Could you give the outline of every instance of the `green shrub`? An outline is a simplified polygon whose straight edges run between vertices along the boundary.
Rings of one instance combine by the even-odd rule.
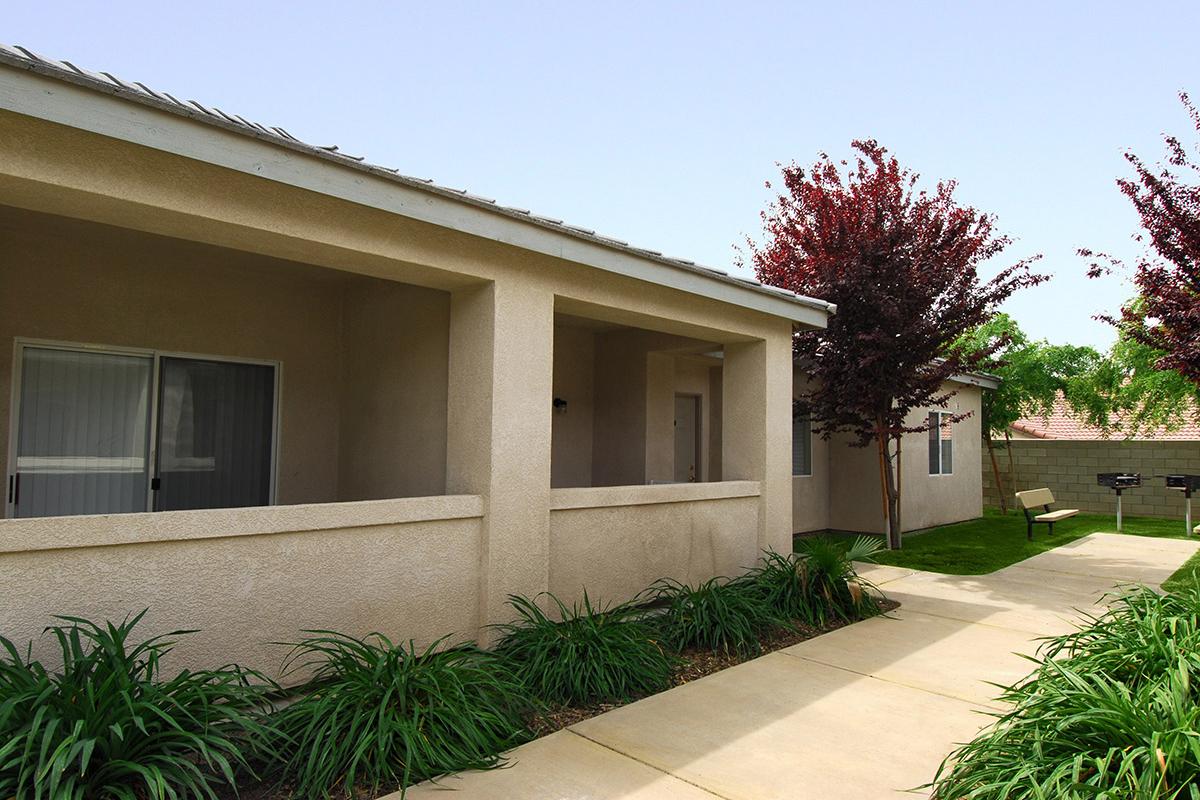
[[[799,618],[812,625],[823,626],[832,620],[850,621],[878,614],[880,609],[870,585],[858,576],[853,561],[870,562],[882,548],[882,544],[877,537],[860,536],[848,546],[842,541],[828,537],[804,537],[797,542],[795,557],[790,559],[777,555],[776,570],[785,573],[783,561],[787,560],[797,573],[809,601],[805,610],[808,614]]]
[[[1013,707],[971,742],[944,761],[932,786],[936,800],[1011,798],[1100,798],[1150,800],[1200,797],[1200,587],[1194,586],[1163,597],[1143,586],[1125,591],[1105,614],[1074,633],[1048,640],[1040,653],[1034,673],[1001,695]]]
[[[300,798],[325,798],[337,791],[349,796],[356,786],[403,786],[459,770],[492,768],[500,764],[499,753],[526,740],[524,717],[528,707],[520,684],[501,659],[468,643],[443,649],[444,639],[419,652],[412,643],[397,645],[378,632],[362,640],[331,631],[306,631],[313,636],[297,643],[285,663],[285,672],[310,671],[311,679],[299,689],[299,698],[274,716],[281,733],[279,772]]]
[[[657,622],[665,642],[677,650],[695,647],[724,652],[734,652],[742,656],[755,655],[761,652],[760,637],[767,631],[787,626],[786,620],[775,611],[751,581],[714,578],[694,587],[669,579],[660,580],[648,590],[649,599],[665,608]]]
[[[802,540],[797,545],[798,552],[787,555],[765,551],[759,564],[741,578],[754,586],[771,608],[784,618],[822,627],[832,620],[850,621],[879,613],[879,603],[867,589],[874,588],[858,577],[852,562],[870,560],[880,547],[879,542],[871,537],[861,537],[847,547],[840,541],[821,537]]]
[[[783,555],[773,551],[765,551],[759,564],[745,575],[745,579],[758,591],[768,605],[783,618],[815,624],[815,620],[823,613],[823,601],[814,595],[806,566],[806,559],[795,554]]]
[[[103,798],[216,798],[214,787],[233,783],[237,769],[249,770],[249,760],[273,732],[262,720],[266,683],[258,674],[232,666],[210,671],[182,672],[167,681],[161,678],[161,660],[171,651],[171,638],[191,632],[178,631],[131,645],[132,633],[146,611],[122,623],[101,626],[81,618],[59,617],[65,624],[50,627],[61,652],[61,669],[53,672],[31,657],[31,644],[24,655],[7,639],[0,636],[0,798],[47,798],[55,800]]]
[[[629,605],[596,609],[585,592],[582,602],[569,607],[552,595],[547,595],[557,610],[558,619],[549,618],[536,603],[525,597],[510,596],[509,601],[519,618],[517,623],[495,626],[502,634],[497,650],[531,692],[544,701],[577,705],[628,700],[661,691],[671,686],[675,661],[665,650],[653,626],[642,619],[642,612]]]

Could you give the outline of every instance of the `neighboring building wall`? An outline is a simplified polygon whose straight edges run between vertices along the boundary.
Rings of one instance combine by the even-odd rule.
[[[974,518],[982,515],[982,486],[974,465],[979,458],[981,446],[979,435],[981,391],[978,387],[956,383],[947,385],[947,390],[956,392],[944,408],[954,413],[971,414],[953,427],[953,474],[932,476],[929,472],[928,433],[905,435],[902,446],[901,520],[906,532]],[[881,534],[885,529],[878,450],[875,446],[853,447],[846,436],[838,435],[827,441],[814,434],[813,455],[813,476],[809,478],[793,477],[793,527],[796,532],[830,529]],[[923,424],[929,412],[938,409],[930,408],[912,412],[907,422],[913,426]],[[803,387],[806,377],[797,370],[795,387]]]
[[[1115,515],[1115,496],[1112,491],[1097,484],[1096,475],[1102,472],[1136,472],[1142,474],[1143,487],[1122,492],[1123,514],[1133,515],[1184,518],[1184,500],[1181,492],[1166,490],[1163,476],[1170,474],[1200,474],[1200,442],[1175,441],[1077,440],[1051,440],[1029,439],[1011,442],[1016,479],[1010,475],[1004,442],[997,442],[996,455],[1010,503],[1015,491],[1045,487],[1052,490],[1058,507]],[[990,461],[985,449],[981,457],[982,478],[985,500],[988,505],[999,506],[999,498]],[[1196,513],[1200,519],[1200,504]]]
[[[793,532],[803,533],[830,529],[830,477],[832,468],[842,469],[842,463],[831,464],[831,443],[815,433],[811,438],[812,454],[812,474],[805,476],[792,475],[793,516]],[[798,370],[794,372],[793,397],[797,397],[811,385],[809,377]]]
[[[980,435],[982,389],[977,387],[957,384],[946,388],[955,388],[956,394],[947,402],[947,409],[954,413],[967,413],[971,415],[953,426],[953,475],[929,475],[928,434],[916,434],[906,437],[905,443],[902,521],[906,532],[976,518],[982,515],[982,483],[974,465],[978,463],[982,443]],[[922,423],[931,408],[913,414],[909,421],[913,424]]]

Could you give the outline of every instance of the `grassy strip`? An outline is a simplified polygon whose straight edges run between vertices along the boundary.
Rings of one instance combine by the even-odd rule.
[[[1162,585],[1163,590],[1167,591],[1176,592],[1193,586],[1200,585],[1200,551],[1191,557],[1174,573]]]
[[[1003,516],[998,509],[988,508],[980,519],[935,528],[905,536],[903,550],[879,552],[875,558],[878,563],[927,571],[963,575],[986,574],[1055,548],[1095,532],[1116,532],[1114,515],[1081,514],[1055,524],[1055,535],[1049,536],[1044,525],[1035,526],[1034,541],[1026,541],[1024,516],[1016,511]],[[1126,535],[1174,538],[1186,538],[1184,520],[1137,517],[1125,517],[1122,533]]]

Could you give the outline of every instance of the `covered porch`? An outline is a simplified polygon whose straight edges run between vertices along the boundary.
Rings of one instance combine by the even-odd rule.
[[[267,642],[287,641],[307,627],[429,641],[447,634],[472,638],[509,615],[508,594],[627,599],[661,576],[690,581],[741,571],[764,549],[790,547],[791,333],[795,324],[822,324],[825,312],[565,234],[365,175],[345,183],[342,166],[294,154],[283,162],[269,145],[221,131],[223,166],[180,157],[199,123],[137,108],[170,136],[164,149],[2,111],[0,127],[9,155],[0,171],[0,227],[12,254],[0,290],[0,399],[8,464],[5,519],[0,520],[0,579],[13,589],[0,622],[11,639],[35,638],[54,612],[118,619],[147,607],[150,632],[200,627],[181,655],[195,665],[238,661],[272,670],[281,653]],[[326,193],[294,185],[298,173],[321,177]]]

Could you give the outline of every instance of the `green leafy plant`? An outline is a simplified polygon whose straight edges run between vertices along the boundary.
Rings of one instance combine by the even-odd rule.
[[[693,587],[670,579],[661,579],[646,592],[654,604],[663,606],[662,614],[656,619],[664,641],[677,650],[696,647],[723,652],[734,652],[743,656],[755,655],[761,652],[760,636],[771,630],[787,627],[788,623],[769,603],[751,581],[741,579],[733,580],[717,577]]]
[[[509,601],[520,619],[515,623],[495,626],[503,634],[497,649],[522,681],[539,698],[552,703],[579,704],[624,701],[664,690],[671,686],[675,660],[665,649],[654,627],[644,619],[644,612],[628,604],[611,607],[595,607],[585,592],[581,602],[568,607],[553,595],[547,595],[557,612],[557,619],[549,617],[535,601],[519,596],[510,596]]]
[[[769,549],[764,552],[759,563],[744,576],[744,580],[751,584],[762,596],[766,603],[783,618],[814,624],[821,611],[816,607],[822,603],[821,599],[814,596],[805,558],[796,554],[783,555]]]
[[[56,638],[63,666],[55,672],[32,658],[32,642],[23,655],[11,641],[0,636],[0,797],[21,800],[50,800],[216,798],[214,787],[234,783],[236,770],[250,770],[250,762],[274,731],[262,720],[268,683],[256,673],[233,666],[207,671],[183,671],[168,680],[161,677],[162,659],[172,650],[172,638],[192,632],[177,631],[132,644],[133,631],[146,611],[118,624],[99,625],[78,617],[58,617],[64,624],[46,628]]]
[[[419,651],[412,642],[398,646],[378,632],[360,639],[332,631],[316,630],[295,645],[285,662],[285,675],[307,670],[312,678],[299,689],[299,698],[274,716],[281,733],[278,765],[281,775],[301,798],[326,798],[336,791],[348,796],[362,783],[377,791],[381,785],[403,786],[456,771],[500,766],[500,753],[526,740],[524,718],[529,708],[521,685],[502,659],[469,643],[446,648],[444,638]]]
[[[1037,667],[1029,677],[1006,690],[1000,698],[1013,706],[973,741],[956,751],[942,765],[932,785],[935,800],[981,799],[1099,798],[1153,800],[1200,797],[1200,582],[1163,597],[1144,586],[1130,589],[1116,599],[1110,610],[1073,633],[1048,640],[1035,661]]]
[[[804,620],[816,626],[823,626],[832,620],[851,621],[879,613],[879,606],[870,584],[858,576],[853,562],[870,562],[883,548],[881,541],[875,537],[859,536],[847,546],[843,541],[824,536],[801,538],[796,545],[796,567],[812,600],[809,605],[812,614]]]

